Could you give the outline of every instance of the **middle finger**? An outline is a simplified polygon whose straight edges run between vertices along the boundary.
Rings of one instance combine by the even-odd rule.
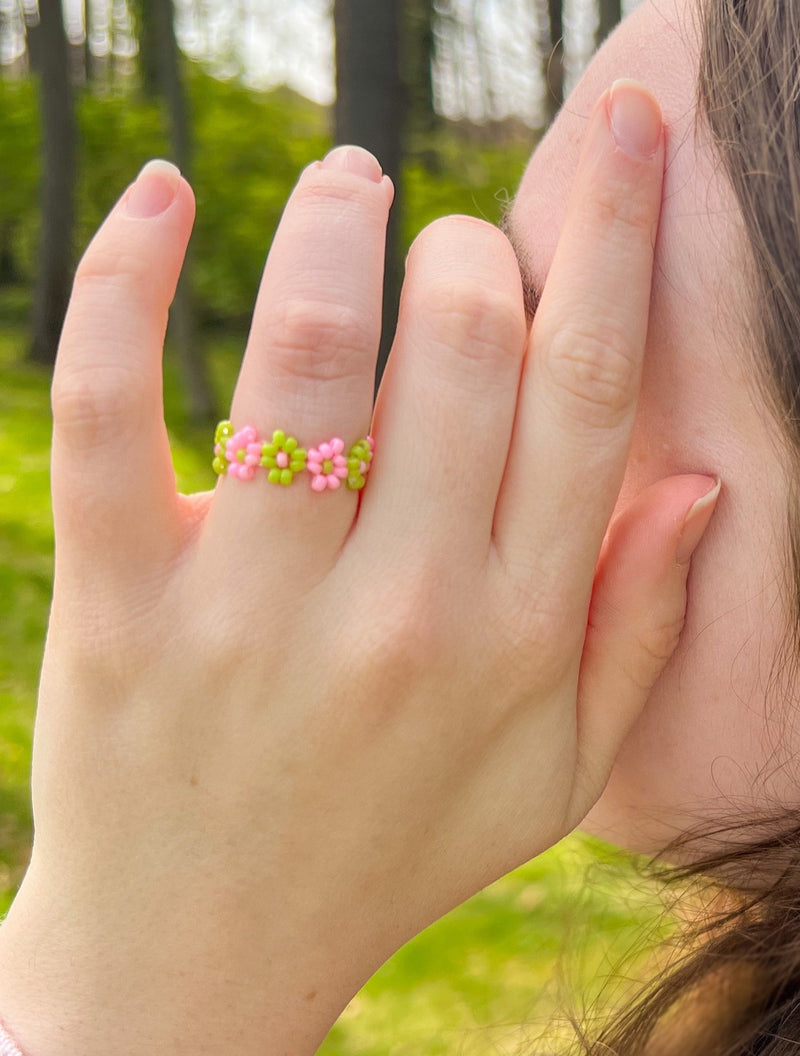
[[[507,455],[525,342],[526,327],[519,269],[510,243],[496,227],[471,217],[453,216],[434,222],[419,235],[409,255],[396,339],[378,397],[373,430],[379,454],[359,514],[358,533],[369,529],[376,539],[399,538],[416,550],[435,551],[462,562],[486,557],[490,545],[493,514]]]

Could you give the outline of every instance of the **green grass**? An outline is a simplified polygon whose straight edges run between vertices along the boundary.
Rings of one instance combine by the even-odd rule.
[[[594,1003],[620,958],[631,948],[642,951],[625,964],[625,973],[605,997],[606,1002],[623,996],[643,969],[652,941],[674,930],[674,922],[662,916],[656,896],[603,844],[575,835],[483,891],[408,943],[374,976],[344,1012],[320,1051],[326,1056],[507,1056],[547,1050],[547,1043],[535,1041],[549,1022],[551,1039],[570,1036],[562,1021],[565,1009]],[[22,363],[24,336],[19,325],[0,330],[0,604],[0,912],[5,912],[24,871],[30,845],[29,768],[35,698],[52,582],[53,546],[49,492],[50,421],[47,372]],[[187,492],[210,487],[206,434],[187,426],[174,364],[168,357],[165,373],[165,404],[180,490]],[[212,373],[222,407],[229,402],[244,339],[232,336],[209,340]]]

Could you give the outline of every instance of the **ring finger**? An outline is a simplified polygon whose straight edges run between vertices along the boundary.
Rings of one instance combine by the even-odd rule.
[[[251,424],[262,440],[272,441],[274,430],[281,430],[306,450],[340,436],[346,449],[368,432],[372,409],[375,366],[381,326],[381,307],[386,224],[394,190],[371,154],[357,147],[340,147],[304,171],[287,205],[268,256],[254,312],[250,335],[229,415],[235,431]],[[309,532],[313,535],[315,560],[332,560],[349,530],[357,504],[357,493],[341,486],[335,495],[312,490],[308,472],[302,472],[286,487],[269,482],[266,469],[259,469],[252,481],[225,476],[219,481],[206,526],[206,540],[215,548],[236,523],[237,550],[245,535],[261,541],[279,529],[280,543],[270,542],[274,562],[276,544],[281,546],[281,560],[291,562],[295,548],[307,561]]]

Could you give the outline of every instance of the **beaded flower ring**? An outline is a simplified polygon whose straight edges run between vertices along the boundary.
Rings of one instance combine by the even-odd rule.
[[[228,475],[244,480],[253,480],[259,468],[265,469],[268,482],[287,486],[293,483],[295,476],[305,471],[311,476],[310,486],[315,491],[336,490],[343,482],[348,489],[359,490],[364,487],[374,453],[374,439],[370,436],[357,440],[346,455],[344,441],[338,436],[307,450],[299,446],[298,441],[281,430],[274,430],[271,441],[262,441],[254,427],[247,425],[237,431],[229,420],[222,420],[215,429],[213,468],[218,475]]]

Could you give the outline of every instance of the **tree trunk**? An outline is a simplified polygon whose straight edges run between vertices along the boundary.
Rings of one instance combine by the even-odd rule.
[[[543,50],[543,71],[546,89],[546,110],[548,125],[552,122],[563,102],[563,27],[562,0],[547,0],[548,10],[549,38],[548,46]]]
[[[6,286],[15,284],[21,281],[19,272],[13,250],[13,240],[15,232],[16,221],[12,219],[5,219],[0,222],[0,286]]]
[[[621,20],[622,15],[621,8],[621,0],[599,0],[599,18],[598,27],[596,32],[595,45],[598,49],[607,37]]]
[[[159,10],[164,0],[136,0],[136,28],[138,39],[138,67],[143,95],[154,100],[164,94],[161,62],[164,46],[160,38]]]
[[[74,211],[75,163],[75,123],[72,85],[69,74],[70,52],[64,25],[61,0],[40,0],[38,25],[29,26],[31,57],[35,56],[40,80],[40,108],[42,124],[42,160],[41,209],[42,221],[34,295],[30,359],[50,366],[54,363],[71,287]]]
[[[400,70],[400,0],[334,0],[334,18],[336,46],[335,142],[361,145],[374,154],[395,184],[395,201],[388,225],[383,305],[383,328],[376,375],[376,392],[385,367],[395,330],[401,278],[399,239],[402,192],[402,163],[404,158],[407,108]]]
[[[435,51],[435,39],[433,27],[434,13],[434,0],[404,0],[402,8],[401,69],[408,110],[408,131],[426,136],[436,128],[437,118],[434,107],[433,74],[433,62]]]
[[[152,89],[153,66],[157,73],[157,90],[166,105],[172,156],[185,177],[190,178],[192,163],[192,143],[189,110],[180,67],[180,56],[175,34],[173,0],[141,0],[140,55],[144,91]],[[185,384],[190,418],[197,423],[209,422],[216,417],[213,395],[204,358],[200,346],[191,275],[192,268],[191,251],[189,251],[180,278],[170,316],[171,330],[178,352]]]
[[[83,61],[84,69],[84,79],[86,84],[89,85],[95,81],[97,76],[97,66],[94,55],[91,50],[91,42],[93,26],[93,17],[92,0],[83,0],[84,28],[84,43],[83,47],[84,55]]]

